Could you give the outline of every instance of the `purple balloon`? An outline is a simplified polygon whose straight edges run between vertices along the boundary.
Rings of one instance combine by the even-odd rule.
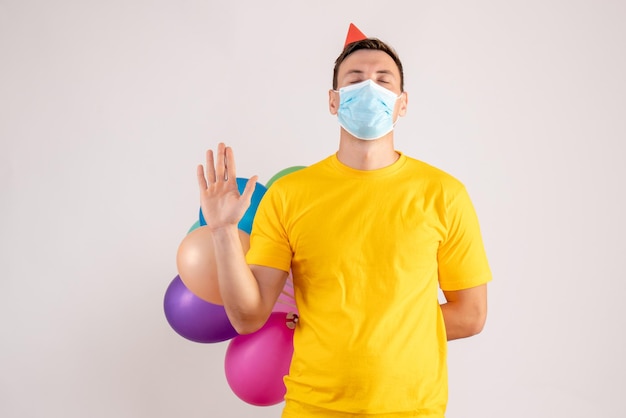
[[[180,277],[176,276],[167,289],[164,298],[164,309],[167,320],[172,328],[181,336],[192,341],[202,343],[212,343],[224,341],[231,339],[238,335],[229,320],[223,306],[212,304],[201,299],[195,295],[185,286]]]

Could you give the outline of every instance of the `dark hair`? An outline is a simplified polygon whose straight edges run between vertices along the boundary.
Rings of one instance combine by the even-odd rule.
[[[356,51],[364,49],[371,50],[377,50],[385,52],[393,59],[397,66],[400,74],[400,85],[401,91],[404,91],[404,80],[403,67],[398,55],[393,48],[377,38],[367,38],[362,40],[353,42],[347,45],[336,60],[333,72],[333,89],[337,90],[337,81],[338,71],[341,64],[349,55]]]

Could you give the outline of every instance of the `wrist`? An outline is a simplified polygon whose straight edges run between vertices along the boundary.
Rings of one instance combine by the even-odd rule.
[[[225,236],[232,235],[237,235],[238,229],[238,228],[237,224],[225,224],[227,225],[223,225],[214,227],[210,227],[211,233],[213,237]]]
[[[214,250],[216,254],[225,251],[229,251],[235,249],[239,249],[243,251],[243,254],[247,253],[250,247],[250,235],[241,230],[235,225],[226,225],[210,231],[213,242]]]

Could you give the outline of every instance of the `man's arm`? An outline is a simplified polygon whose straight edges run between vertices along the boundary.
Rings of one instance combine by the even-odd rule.
[[[238,223],[249,206],[256,182],[257,176],[250,177],[242,194],[238,190],[234,155],[232,149],[220,142],[215,156],[212,150],[206,152],[206,166],[197,166],[197,176],[202,210],[213,240],[218,283],[221,297],[230,322],[238,333],[245,334],[258,330],[267,320],[288,276],[288,272],[272,268],[248,265],[238,232]]]
[[[456,291],[443,291],[446,299],[446,303],[441,304],[447,335],[447,340],[451,340],[473,336],[481,332],[485,324],[487,313],[487,284]]]
[[[289,272],[269,267],[247,264],[236,227],[231,227],[213,231],[214,248],[216,257],[217,273],[220,292],[226,312],[232,325],[239,334],[247,334],[257,331],[265,324],[284,286]]]

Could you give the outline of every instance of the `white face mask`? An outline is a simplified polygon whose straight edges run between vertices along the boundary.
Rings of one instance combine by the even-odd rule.
[[[380,138],[393,130],[395,124],[393,120],[393,113],[396,101],[400,96],[369,79],[362,82],[345,87],[339,89],[340,103],[338,110],[338,121],[345,130],[357,138],[364,140],[372,140]]]

